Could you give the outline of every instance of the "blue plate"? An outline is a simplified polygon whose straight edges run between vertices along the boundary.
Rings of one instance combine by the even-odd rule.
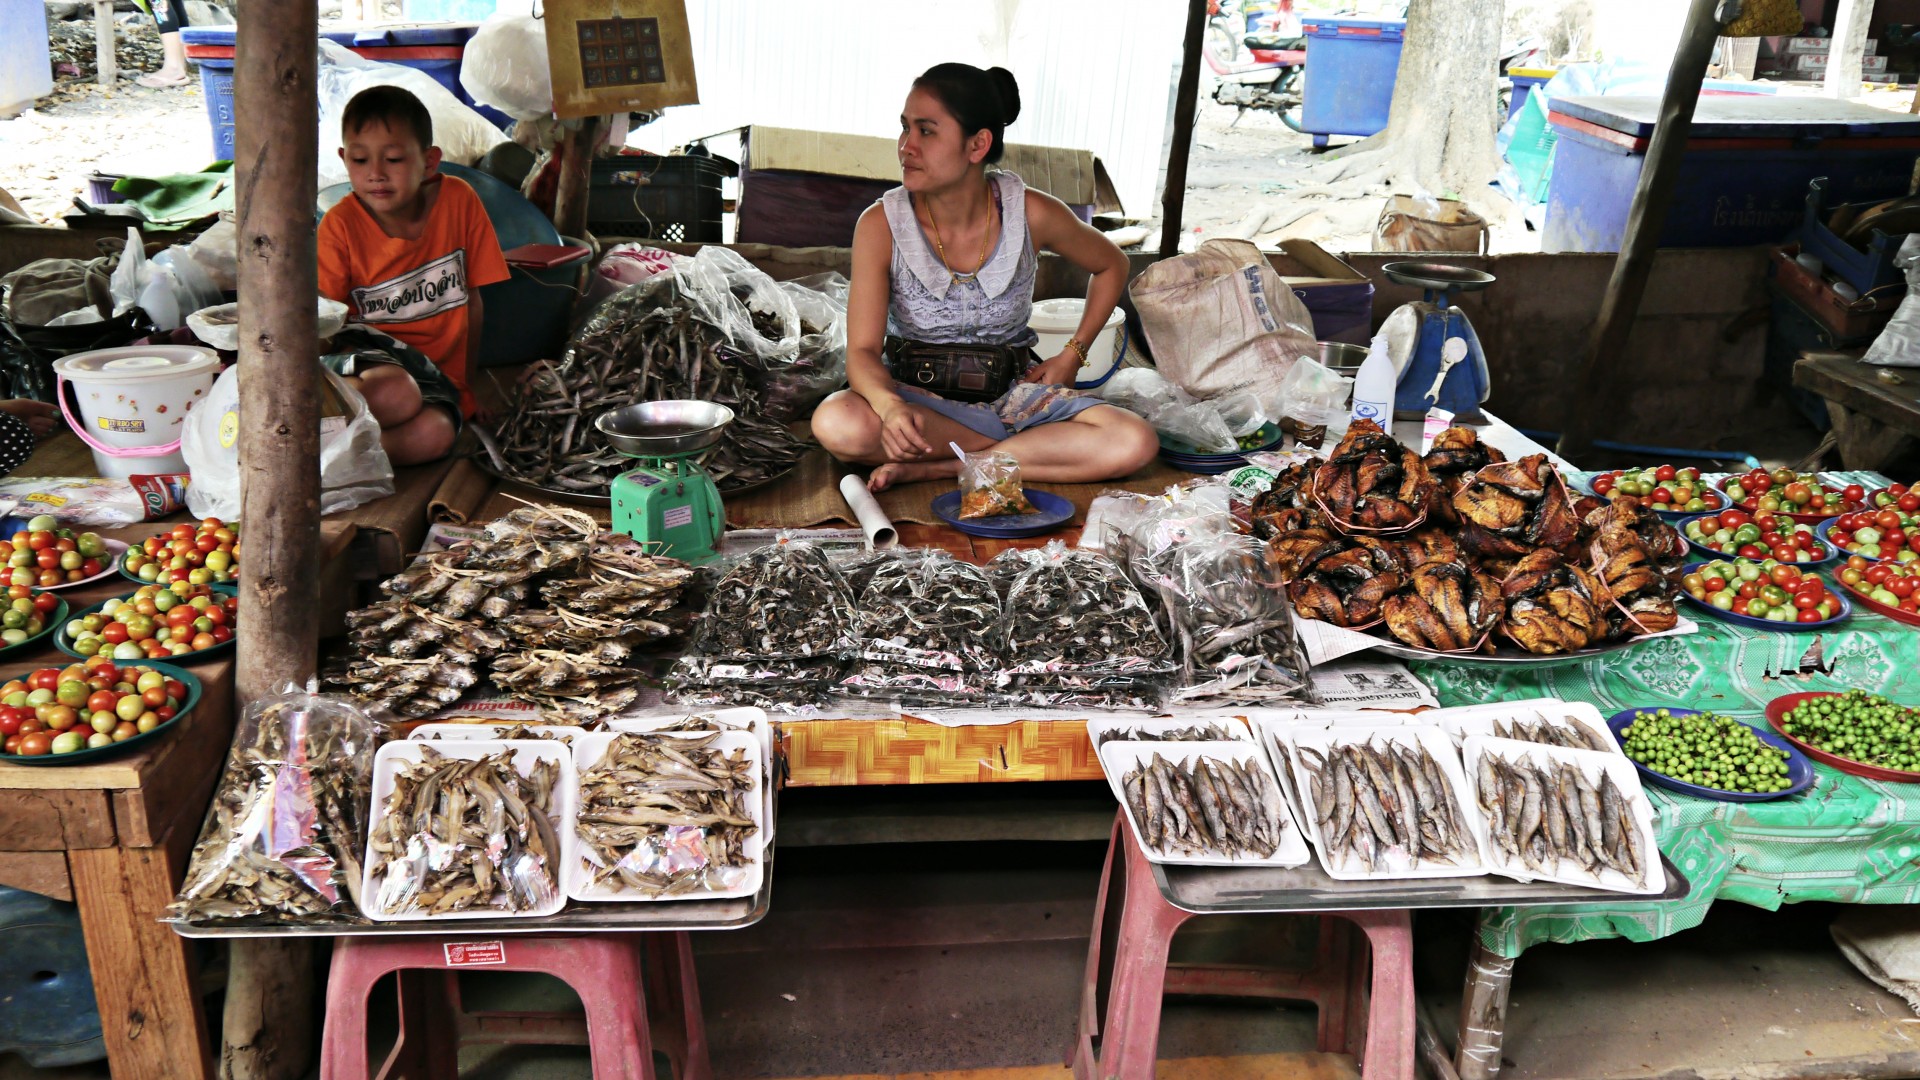
[[[956,490],[944,493],[932,500],[931,509],[943,522],[966,534],[985,538],[1006,539],[1035,536],[1057,529],[1073,519],[1075,511],[1070,500],[1055,494],[1028,488],[1025,495],[1036,509],[1036,513],[964,520],[959,517],[961,493]]]
[[[1708,603],[1694,599],[1685,589],[1680,589],[1679,596],[1682,601],[1724,621],[1756,629],[1775,632],[1813,632],[1832,628],[1849,617],[1854,609],[1845,592],[1834,583],[1823,579],[1823,583],[1838,602],[1838,613],[1830,619],[1810,623],[1788,622],[1775,622],[1762,617],[1755,617],[1722,610]],[[1681,571],[1682,575],[1695,573],[1708,563],[1703,561],[1687,564]],[[1713,561],[1734,561],[1723,556]]]
[[[1726,494],[1716,488],[1711,489],[1721,505],[1703,510],[1655,510],[1657,516],[1670,523],[1676,523],[1689,518],[1710,513],[1717,513],[1733,508]],[[1599,495],[1593,488],[1593,481],[1602,473],[1588,473],[1580,476],[1572,485],[1578,493],[1604,499],[1609,497]],[[1707,482],[1703,475],[1703,483]]]
[[[1635,769],[1648,781],[1660,787],[1706,799],[1734,802],[1763,802],[1796,795],[1810,788],[1815,778],[1812,763],[1788,740],[1773,730],[1740,721],[1752,730],[1761,741],[1787,753],[1789,787],[1781,791],[1761,794],[1739,793],[1701,786],[1673,778],[1634,761]],[[1637,712],[1653,710],[1644,707],[1619,711],[1607,720],[1607,726],[1622,747],[1627,739],[1623,731],[1633,723]],[[1696,715],[1701,710],[1669,708],[1669,713],[1675,716]]]
[[[1704,513],[1690,516],[1673,523],[1691,550],[1710,560],[1732,560],[1735,556],[1719,552],[1698,542],[1687,536],[1686,526],[1693,521],[1719,517],[1717,513]],[[1840,560],[1842,554],[1826,535],[1826,523],[1815,528],[1816,537],[1827,549],[1828,555],[1823,558],[1793,564],[1803,569],[1825,567]]]
[[[1284,435],[1277,423],[1269,422],[1253,434],[1263,439],[1260,445],[1250,449],[1227,452],[1208,452],[1177,438],[1164,434],[1158,436],[1163,457],[1205,460],[1213,460],[1240,457],[1244,454],[1276,450],[1284,444]]]
[[[1830,518],[1815,526],[1815,534],[1835,552],[1834,556],[1836,560],[1845,558],[1848,553],[1842,551],[1830,540],[1830,532],[1837,522],[1837,518]],[[1894,563],[1900,560],[1883,557],[1877,560],[1868,560],[1872,562],[1877,561]]]

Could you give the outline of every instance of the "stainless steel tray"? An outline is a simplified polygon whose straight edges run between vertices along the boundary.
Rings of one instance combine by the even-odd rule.
[[[1591,903],[1625,905],[1679,900],[1690,894],[1690,883],[1663,854],[1667,888],[1658,895],[1639,895],[1553,883],[1522,883],[1495,876],[1376,881],[1339,881],[1328,876],[1315,861],[1299,867],[1189,867],[1152,864],[1153,876],[1164,898],[1178,909],[1199,914],[1304,912],[1376,909],[1528,906]]]
[[[1445,664],[1490,665],[1507,667],[1546,668],[1576,665],[1634,648],[1644,642],[1632,640],[1613,643],[1599,648],[1558,655],[1540,655],[1529,653],[1508,643],[1498,643],[1494,654],[1445,653],[1414,648],[1387,638],[1374,647],[1373,651],[1403,659]]]

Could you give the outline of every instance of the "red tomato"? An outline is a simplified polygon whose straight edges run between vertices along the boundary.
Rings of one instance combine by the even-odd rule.
[[[1820,612],[1811,608],[1798,608],[1796,615],[1796,621],[1800,623],[1811,623],[1823,621],[1823,617]]]
[[[1846,502],[1860,502],[1864,500],[1866,495],[1865,489],[1860,485],[1847,485],[1843,490],[1842,495]]]
[[[1604,497],[1612,490],[1615,482],[1615,477],[1604,474],[1595,478],[1592,483],[1592,487],[1596,494]]]
[[[22,756],[42,756],[48,754],[51,750],[51,737],[43,732],[22,735],[17,746],[17,753]]]
[[[1734,600],[1731,610],[1734,614],[1744,615],[1748,614],[1748,598],[1741,597]]]
[[[95,689],[88,697],[86,708],[89,713],[107,711],[112,711],[117,698],[110,690],[102,689]]]
[[[169,679],[164,683],[167,696],[178,701],[184,701],[188,695],[186,685],[178,680]]]
[[[218,605],[211,605],[202,613],[217,626],[216,627],[230,620],[231,614],[226,608]]]
[[[1885,583],[1888,590],[1892,592],[1898,597],[1905,598],[1913,595],[1916,587],[1916,579],[1909,577],[1894,577]]]
[[[1893,568],[1885,564],[1874,564],[1864,571],[1864,576],[1868,582],[1874,584],[1884,584],[1893,573]]]
[[[1675,479],[1677,472],[1676,468],[1670,465],[1662,465],[1655,470],[1655,478],[1657,481],[1664,482]]]
[[[1738,557],[1755,560],[1766,558],[1766,554],[1758,545],[1748,544],[1740,547],[1737,552]]]
[[[1769,578],[1774,584],[1785,586],[1797,580],[1800,576],[1799,571],[1792,566],[1776,565],[1769,571]]]
[[[196,530],[192,524],[181,523],[176,525],[165,535],[175,540],[185,540],[190,541],[194,538]]]
[[[1655,487],[1650,496],[1651,501],[1657,503],[1669,503],[1673,502],[1673,494],[1669,488],[1665,486]]]
[[[58,597],[50,593],[42,593],[34,596],[34,606],[37,611],[43,613],[53,611],[60,602]]]
[[[211,633],[217,643],[223,643],[233,638],[233,632],[229,627],[222,625],[215,625]]]
[[[1721,527],[1729,529],[1737,529],[1740,525],[1745,524],[1752,520],[1752,516],[1743,511],[1735,509],[1731,509],[1721,513],[1718,519]]]
[[[1727,581],[1723,578],[1708,577],[1704,581],[1705,590],[1709,593],[1723,591],[1727,586]]]
[[[55,538],[51,532],[42,530],[34,532],[29,535],[28,547],[36,552],[52,548]]]
[[[1920,495],[1912,494],[1905,494],[1898,497],[1896,504],[1899,510],[1909,513],[1920,512]]]
[[[1772,558],[1782,562],[1791,562],[1795,560],[1796,553],[1795,549],[1783,541],[1780,545],[1772,548],[1770,554]]]
[[[219,546],[219,540],[210,534],[203,534],[196,537],[195,544],[197,551],[203,554],[211,552]]]
[[[96,559],[89,558],[83,561],[79,571],[83,579],[99,575],[103,570],[102,564]]]
[[[1746,581],[1741,584],[1736,591],[1736,595],[1739,600],[1746,600],[1757,596],[1760,587],[1758,581]]]
[[[7,714],[0,716],[0,736],[10,737],[18,734],[23,719],[15,711],[9,710]]]
[[[129,639],[129,632],[127,626],[123,623],[117,621],[108,624],[101,630],[101,637],[110,644],[119,644]]]

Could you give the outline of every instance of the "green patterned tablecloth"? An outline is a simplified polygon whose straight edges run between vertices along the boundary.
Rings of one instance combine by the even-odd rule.
[[[1920,784],[1882,784],[1816,765],[1816,785],[1800,796],[1763,803],[1727,803],[1648,788],[1658,816],[1659,846],[1693,885],[1687,899],[1669,903],[1486,909],[1481,914],[1481,942],[1498,955],[1516,957],[1531,944],[1620,937],[1643,942],[1699,925],[1713,901],[1723,897],[1771,909],[1794,902],[1920,903]],[[1836,633],[1764,633],[1695,614],[1700,634],[1659,639],[1581,666],[1528,670],[1418,662],[1409,665],[1447,707],[1537,697],[1592,702],[1605,716],[1626,708],[1668,705],[1721,711],[1763,726],[1766,702],[1793,692],[1868,688],[1906,702],[1920,702],[1920,631],[1859,610]],[[1818,637],[1828,673],[1794,674]]]

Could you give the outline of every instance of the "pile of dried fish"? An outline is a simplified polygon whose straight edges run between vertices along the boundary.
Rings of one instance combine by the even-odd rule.
[[[1276,562],[1276,573],[1284,573],[1290,565],[1297,568],[1295,575],[1288,579],[1288,594],[1298,615],[1346,627],[1364,627],[1381,619],[1386,601],[1406,584],[1406,567],[1397,545],[1370,537],[1347,538],[1327,530],[1308,530],[1274,542],[1295,545]]]
[[[989,706],[1003,709],[1056,709],[1158,712],[1166,705],[1168,689],[1166,678],[1157,674],[1146,676],[1060,672],[1041,675],[1003,673],[989,696]]]
[[[504,476],[537,486],[603,494],[615,476],[633,467],[633,460],[614,451],[592,422],[601,412],[643,402],[678,399],[708,400],[731,408],[736,418],[713,449],[697,460],[723,493],[767,482],[791,470],[808,446],[762,410],[755,374],[740,361],[741,351],[731,347],[727,332],[696,317],[699,304],[683,292],[677,275],[668,273],[622,291],[607,302],[578,335],[559,364],[535,363],[523,376],[511,411],[494,434],[478,428],[493,468]]]
[[[714,659],[748,659],[758,662],[779,658],[814,658],[838,655],[844,648],[854,600],[846,580],[816,543],[785,538],[744,555],[711,590],[693,651]]]
[[[491,670],[492,683],[516,699],[532,703],[550,715],[564,716],[575,723],[588,723],[621,713],[638,699],[645,672],[637,668],[622,665],[624,650],[602,647],[582,653],[548,649],[538,649],[502,654],[493,660]]]
[[[1535,874],[1564,874],[1566,866],[1597,878],[1602,868],[1613,869],[1644,889],[1646,878],[1646,854],[1632,805],[1604,768],[1595,768],[1597,783],[1583,767],[1561,761],[1542,766],[1488,752],[1482,754],[1476,766],[1478,801],[1486,816],[1494,858],[1510,866],[1516,863]]]
[[[346,615],[351,651],[325,672],[328,687],[349,693],[370,707],[408,718],[429,717],[456,703],[493,666],[495,681],[511,692],[527,686],[541,691],[522,698],[541,705],[555,722],[575,724],[599,718],[609,710],[581,701],[605,692],[611,701],[636,681],[624,668],[585,677],[557,674],[550,664],[516,682],[513,674],[551,653],[589,654],[597,668],[614,668],[641,647],[683,631],[688,616],[678,607],[693,570],[677,560],[651,555],[629,537],[607,531],[579,510],[528,505],[488,525],[484,536],[423,557],[381,586],[388,599]]]
[[[989,632],[1002,621],[1001,600],[992,580],[979,567],[955,559],[942,550],[909,551],[877,562],[863,575],[866,580],[852,618],[851,630],[860,657],[922,667],[972,671],[997,667],[1001,663],[1000,642]]]
[[[1197,754],[1186,763],[1169,763],[1157,751],[1148,763],[1135,765],[1122,779],[1122,790],[1146,847],[1158,853],[1186,856],[1224,856],[1263,859],[1272,857],[1280,846],[1286,822],[1275,814],[1276,793],[1264,769],[1255,763],[1239,763]]]
[[[1590,548],[1595,575],[1608,592],[1612,603],[1608,612],[1610,636],[1628,636],[1641,633],[1661,633],[1676,627],[1679,617],[1675,604],[1679,586],[1655,556],[1654,546],[1666,544],[1661,529],[1678,540],[1678,534],[1652,511],[1641,508],[1637,501],[1620,500],[1595,510],[1587,519],[1596,529]],[[1642,518],[1652,518],[1655,528],[1648,528]]]
[[[1276,475],[1269,488],[1256,497],[1250,510],[1252,526],[1256,537],[1266,540],[1307,528],[1325,528],[1330,524],[1325,514],[1316,505],[1313,496],[1313,477],[1325,460],[1316,457],[1287,468]]]
[[[1494,737],[1574,749],[1614,753],[1619,751],[1615,745],[1590,730],[1585,724],[1571,720],[1563,724],[1556,724],[1542,718],[1535,722],[1516,720],[1509,724],[1495,719],[1492,725]]]
[[[1564,481],[1544,454],[1534,454],[1512,462],[1493,463],[1479,470],[1454,496],[1453,507],[1462,523],[1460,541],[1467,554],[1491,563],[1495,574],[1531,552],[1542,548],[1570,555],[1578,546],[1582,522],[1574,509]]]
[[[1174,695],[1177,700],[1240,704],[1315,701],[1308,673],[1310,667],[1297,634],[1287,592],[1270,562],[1265,543],[1242,534],[1227,533],[1173,545],[1155,562],[1157,593],[1170,626],[1176,656],[1182,667],[1181,687]]]
[[[1325,512],[1344,529],[1369,532],[1399,531],[1413,527],[1426,517],[1436,487],[1419,455],[1401,445],[1372,420],[1354,421],[1336,448],[1314,474],[1314,493]]]
[[[1435,517],[1449,525],[1458,525],[1460,520],[1453,499],[1472,479],[1475,473],[1488,465],[1506,462],[1506,457],[1500,451],[1483,443],[1472,429],[1463,427],[1449,427],[1437,435],[1422,461],[1438,487],[1434,503]]]
[[[1032,559],[1005,588],[1006,653],[1014,673],[1107,672],[1143,674],[1170,670],[1167,643],[1141,594],[1113,560],[1096,552],[1070,549],[1054,541]]]
[[[663,682],[668,695],[680,705],[693,708],[752,706],[774,711],[791,712],[807,709],[822,696],[826,688],[840,680],[844,666],[838,658],[759,660],[755,658],[719,659],[690,653],[677,659]]]
[[[1548,655],[1578,651],[1603,640],[1611,633],[1609,614],[1614,608],[1605,586],[1593,574],[1544,548],[1521,559],[1501,585],[1506,611],[1500,630],[1529,653]]]
[[[1499,582],[1487,573],[1469,570],[1462,562],[1434,562],[1421,565],[1412,572],[1409,589],[1388,598],[1383,609],[1387,627],[1396,639],[1417,647],[1446,652],[1471,649],[1480,644],[1505,613]]]
[[[369,797],[374,725],[364,714],[340,701],[301,694],[254,703],[243,716],[177,899],[168,909],[171,918],[187,921],[224,920],[313,923],[362,921],[358,908],[362,871],[359,855]]]
[[[1479,858],[1476,839],[1439,764],[1423,745],[1366,742],[1335,744],[1324,752],[1303,746],[1296,751],[1311,786],[1306,798],[1318,826],[1324,858],[1345,868],[1357,862],[1360,869],[1378,872],[1394,869],[1473,865]]]
[[[1237,736],[1223,724],[1211,722],[1201,722],[1186,726],[1159,730],[1139,729],[1110,729],[1102,732],[1095,741],[1095,747],[1114,741],[1130,741],[1202,742],[1233,741]]]
[[[550,907],[560,895],[561,847],[556,830],[556,788],[564,772],[560,762],[542,757],[524,778],[514,765],[514,749],[472,759],[444,756],[429,744],[421,743],[419,761],[398,760],[393,789],[382,806],[368,845],[376,889],[374,911],[387,916],[417,912],[435,915],[487,906],[513,912]]]
[[[576,831],[590,886],[659,898],[678,896],[697,890],[725,891],[743,881],[751,864],[745,847],[756,830],[754,763],[742,748],[726,753],[711,747],[719,732],[692,735],[650,732],[617,735],[602,758],[581,774]]]

